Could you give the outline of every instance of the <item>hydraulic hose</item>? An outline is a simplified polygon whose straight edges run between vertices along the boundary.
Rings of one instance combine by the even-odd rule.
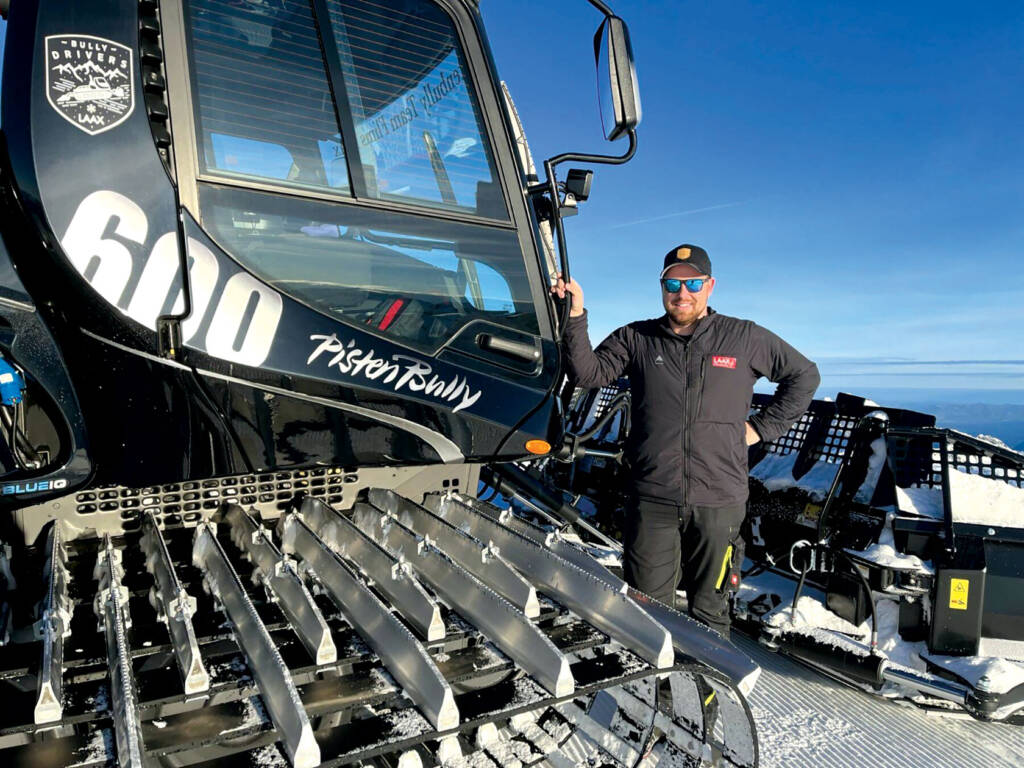
[[[797,605],[805,583],[807,575],[810,569],[810,565],[808,563],[801,571],[800,575],[793,597],[791,608],[791,613],[790,624],[795,624]]]
[[[0,420],[11,438],[11,452],[17,462],[22,463],[22,459],[18,454],[19,450],[24,456],[26,462],[41,463],[38,454],[22,430],[18,427],[16,416],[6,407],[0,407]]]
[[[503,464],[499,465],[487,465],[481,468],[481,479],[501,492],[503,487],[515,495],[526,495],[536,500],[539,504],[555,513],[559,518],[568,523],[575,523],[579,521],[580,515],[579,510],[563,501],[550,491],[546,486],[520,467],[512,464]]]
[[[504,495],[522,500],[535,510],[555,521],[559,520],[570,525],[575,524],[611,548],[621,551],[621,544],[608,536],[582,518],[578,509],[572,505],[564,502],[560,496],[553,493],[541,482],[520,467],[511,464],[485,465],[481,470],[481,480]]]
[[[775,566],[777,560],[786,550],[790,548],[788,544],[769,553],[765,554],[765,563],[754,563],[749,569],[741,573],[741,577],[745,579],[749,577],[755,576]]]
[[[620,410],[629,405],[630,397],[629,392],[625,391],[615,396],[610,403],[606,411],[590,428],[575,436],[578,442],[583,442],[592,438],[606,426],[616,414]]]

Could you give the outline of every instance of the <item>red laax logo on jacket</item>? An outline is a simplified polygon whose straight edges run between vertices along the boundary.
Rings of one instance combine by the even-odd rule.
[[[732,369],[736,368],[737,361],[736,357],[732,357],[720,355],[714,355],[712,358],[712,365],[716,367]]]

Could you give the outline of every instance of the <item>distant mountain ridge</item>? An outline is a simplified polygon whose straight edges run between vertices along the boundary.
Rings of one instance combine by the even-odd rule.
[[[848,382],[824,384],[814,396],[834,398],[839,391],[870,399],[883,407],[900,408],[935,415],[937,426],[956,429],[971,435],[989,435],[997,438],[1014,450],[1024,452],[1024,389],[991,390],[985,389],[895,387],[866,382]],[[758,385],[755,391],[770,392],[774,386],[766,382]]]
[[[1024,451],[1024,405],[1002,405],[979,403],[922,402],[916,409],[936,415],[936,426],[953,428],[973,435],[984,434],[996,437],[1014,450]]]

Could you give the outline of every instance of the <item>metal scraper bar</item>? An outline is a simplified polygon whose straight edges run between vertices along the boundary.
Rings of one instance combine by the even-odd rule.
[[[325,503],[307,495],[303,500],[300,509],[301,517],[325,543],[363,571],[401,614],[428,642],[443,639],[445,630],[439,606],[434,598],[428,594],[404,561],[395,557],[378,543]]]
[[[270,538],[270,532],[258,523],[238,505],[227,503],[222,506],[226,520],[230,526],[232,540],[251,560],[256,567],[260,580],[269,590],[299,638],[318,665],[329,664],[337,661],[337,651],[326,621],[296,571],[292,562],[284,556]]]
[[[46,579],[48,584],[38,625],[38,632],[42,641],[42,657],[38,680],[38,694],[34,712],[34,723],[41,724],[61,720],[63,709],[62,693],[63,651],[64,638],[69,635],[72,605],[68,595],[69,574],[66,566],[67,556],[60,530],[60,522],[55,520],[48,535],[48,559],[46,565]]]
[[[569,702],[558,707],[558,711],[572,723],[602,750],[613,757],[619,764],[634,766],[638,764],[641,756],[634,747],[628,744],[608,728],[591,717],[575,702]]]
[[[371,505],[362,503],[354,505],[353,522],[395,554],[403,554],[429,585],[455,609],[471,622],[507,655],[551,693],[559,697],[569,695],[574,691],[575,685],[568,660],[544,634],[511,604],[451,559],[426,538],[419,537],[395,518]]]
[[[192,621],[196,608],[196,599],[186,592],[178,579],[163,536],[158,526],[156,517],[151,511],[143,514],[141,546],[146,556],[146,568],[153,575],[155,584],[150,594],[150,600],[162,621],[166,624],[182,678],[185,694],[189,695],[207,690],[210,684],[209,677],[202,660]]]
[[[610,572],[577,544],[566,540],[556,532],[546,531],[516,516],[510,511],[502,511],[490,504],[459,494],[453,496],[488,520],[512,530],[565,561],[570,562],[603,582],[617,592],[623,592],[670,632],[673,644],[680,652],[720,671],[732,680],[744,695],[749,695],[759,678],[761,669],[752,659],[718,634],[686,615],[630,587],[620,578]],[[442,503],[443,495],[429,495],[425,501],[429,509]]]
[[[215,527],[209,523],[202,523],[196,529],[193,542],[193,563],[202,570],[211,592],[220,603],[232,627],[234,636],[245,656],[268,712],[294,768],[312,768],[320,763],[320,750],[291,676],[265,626],[260,619],[237,574],[229,562],[215,534]]]
[[[288,514],[280,523],[282,545],[287,553],[299,556],[307,563],[338,605],[347,620],[380,658],[386,667],[433,726],[440,731],[458,727],[459,715],[452,690],[425,649],[405,626],[296,514]]]
[[[675,662],[670,633],[631,599],[599,579],[555,555],[544,547],[477,512],[460,496],[435,496],[425,498],[427,506],[454,525],[465,528],[479,538],[492,541],[501,549],[503,555],[523,573],[540,584],[541,588],[592,624],[658,668],[667,668]]]
[[[584,550],[569,543],[556,531],[545,530],[515,515],[510,509],[501,510],[488,503],[458,494],[457,498],[480,514],[506,527],[548,549],[568,561],[617,588],[616,583],[623,583]]]
[[[540,610],[535,588],[517,572],[501,556],[497,547],[490,542],[486,543],[457,528],[418,504],[389,490],[381,489],[369,489],[368,498],[371,504],[394,515],[404,524],[422,536],[428,536],[439,544],[440,548],[475,576],[508,600],[530,618],[538,617]]]
[[[112,703],[111,709],[116,739],[118,763],[121,768],[141,768],[145,765],[143,744],[138,708],[138,700],[126,635],[130,620],[127,609],[129,596],[121,581],[124,573],[121,564],[121,552],[115,549],[108,533],[104,538],[104,544],[97,561],[93,574],[100,584],[93,608],[105,633]]]

